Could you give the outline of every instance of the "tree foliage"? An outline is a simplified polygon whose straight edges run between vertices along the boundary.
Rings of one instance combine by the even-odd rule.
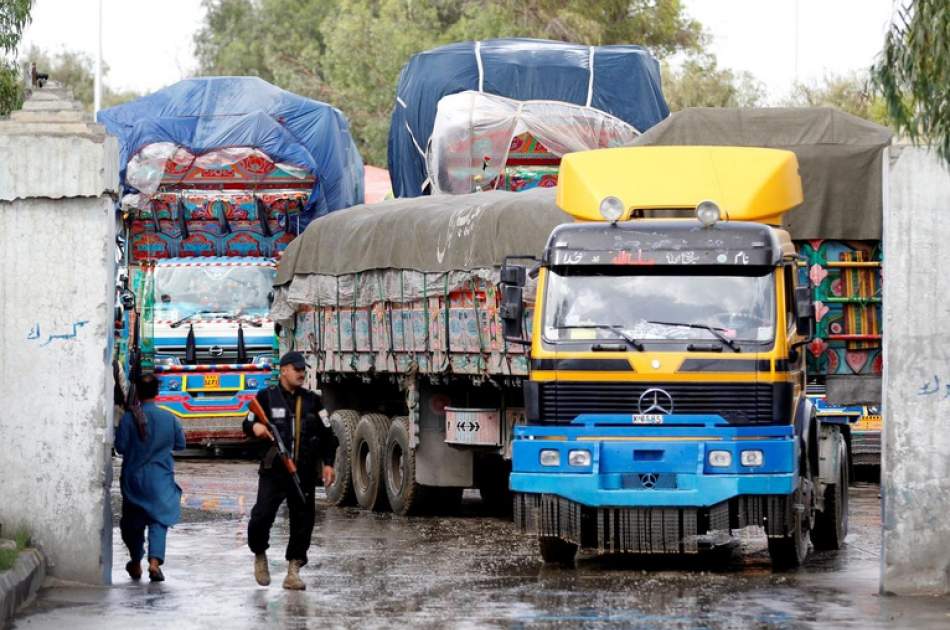
[[[889,124],[886,112],[886,106],[882,98],[874,94],[871,89],[867,73],[857,72],[843,75],[829,74],[819,81],[809,82],[797,82],[793,85],[791,93],[783,105],[794,107],[832,107],[885,126]]]
[[[22,37],[23,30],[29,22],[33,0],[0,0],[0,116],[6,115],[11,111],[18,108],[22,102],[22,80],[20,72],[15,63],[9,61],[6,57],[15,53]]]
[[[748,72],[735,72],[731,70],[719,68],[715,57],[707,54],[698,54],[687,58],[677,70],[666,63],[663,64],[663,91],[671,110],[676,111],[689,107],[754,107],[760,105],[765,95],[764,87]]]
[[[922,142],[930,143],[944,160],[950,163],[950,4],[945,0],[915,0],[898,9],[896,18],[886,35],[882,53],[871,71],[874,84],[884,98],[888,115],[898,129],[915,143]]]
[[[500,37],[535,37],[592,44],[639,43],[661,57],[680,52],[697,52],[704,40],[700,24],[687,16],[679,0],[204,0],[206,15],[203,27],[194,37],[200,69],[203,74],[255,75],[299,94],[328,102],[344,110],[351,121],[354,137],[367,163],[381,165],[386,163],[386,139],[399,71],[413,53],[454,41]]]

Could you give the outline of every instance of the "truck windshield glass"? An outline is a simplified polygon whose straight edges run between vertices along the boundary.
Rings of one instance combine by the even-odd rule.
[[[748,269],[741,275],[714,275],[710,273],[697,273],[698,269],[664,270],[661,274],[655,269],[646,274],[611,268],[603,272],[587,269],[549,270],[547,282],[544,327],[544,338],[553,341],[618,339],[618,334],[609,328],[615,325],[627,335],[640,341],[719,340],[714,332],[702,327],[710,326],[730,340],[763,343],[774,338],[775,304],[774,283],[771,269]],[[594,327],[602,323],[610,326]]]
[[[276,270],[272,266],[254,265],[242,266],[197,264],[193,266],[158,266],[155,270],[155,284],[154,299],[156,319],[175,320],[198,313],[207,314],[223,314],[239,317],[263,317],[269,310],[268,294],[271,290]]]

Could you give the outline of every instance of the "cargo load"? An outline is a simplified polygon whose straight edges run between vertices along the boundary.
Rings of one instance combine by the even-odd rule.
[[[555,186],[560,158],[568,152],[624,145],[668,115],[668,108],[660,90],[659,63],[643,48],[632,45],[589,46],[542,40],[500,39],[496,40],[454,43],[415,55],[403,69],[399,80],[389,135],[388,158],[394,193],[398,198],[441,193],[461,194],[484,190],[520,190]]]

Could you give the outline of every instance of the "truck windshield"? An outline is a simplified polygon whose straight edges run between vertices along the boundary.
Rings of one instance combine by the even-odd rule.
[[[576,341],[592,339],[617,339],[618,335],[611,326],[640,341],[674,341],[683,340],[722,341],[717,332],[730,340],[763,343],[774,338],[775,306],[774,280],[769,268],[742,269],[742,275],[721,275],[722,269],[715,269],[713,273],[698,273],[699,269],[681,269],[633,273],[627,267],[619,271],[613,268],[601,272],[590,269],[573,268],[548,270],[544,322],[544,337],[551,341]]]
[[[203,264],[198,263],[191,265],[158,266],[155,270],[155,307],[156,319],[176,320],[196,313],[225,314],[237,317],[261,317],[267,314],[269,307],[268,295],[271,290],[275,274],[274,267],[262,265],[249,265],[243,266]]]

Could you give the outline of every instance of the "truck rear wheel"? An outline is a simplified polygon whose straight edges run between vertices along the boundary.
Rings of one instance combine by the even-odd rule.
[[[795,509],[797,505],[802,503],[802,493],[800,489],[792,495],[791,530],[783,537],[769,537],[768,542],[768,549],[773,568],[781,570],[798,568],[803,564],[807,556],[809,536],[802,510]]]
[[[409,418],[405,417],[395,417],[389,427],[384,450],[383,469],[386,495],[394,513],[401,515],[406,515],[418,512],[424,500],[424,487],[416,481],[415,452],[410,446]]]
[[[385,429],[389,422],[389,418],[381,414],[366,414],[359,419],[354,434],[352,456],[352,483],[357,503],[360,507],[377,511],[384,511],[388,506],[387,499],[382,480],[384,446],[386,433]]]
[[[548,537],[538,536],[539,548],[541,556],[544,562],[550,564],[557,564],[567,567],[573,567],[578,549],[578,545],[556,537]]]
[[[352,452],[355,428],[359,418],[358,412],[351,410],[337,410],[330,416],[330,425],[338,441],[334,463],[335,480],[326,490],[327,501],[334,505],[343,506],[355,504],[355,496],[352,481]]]
[[[842,440],[839,450],[839,472],[838,483],[826,486],[824,499],[825,509],[816,515],[815,526],[811,533],[811,540],[817,550],[837,550],[841,548],[848,531],[848,490],[850,479],[846,445]]]

